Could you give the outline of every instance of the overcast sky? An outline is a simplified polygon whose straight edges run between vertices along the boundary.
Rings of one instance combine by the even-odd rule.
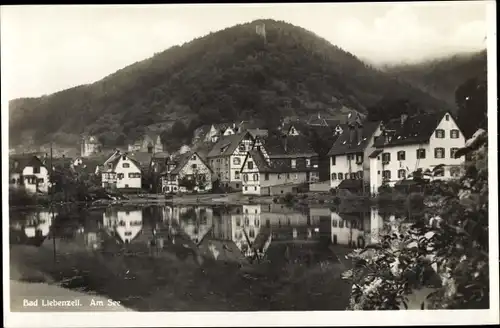
[[[13,98],[48,94],[74,86],[93,82],[130,64],[151,57],[154,53],[224,28],[262,18],[280,19],[307,29],[361,58],[380,64],[402,61],[416,61],[431,57],[460,52],[481,50],[485,47],[486,25],[485,3],[480,1],[435,3],[327,4],[239,5],[165,5],[123,6],[1,6],[2,70],[8,83],[8,98]]]

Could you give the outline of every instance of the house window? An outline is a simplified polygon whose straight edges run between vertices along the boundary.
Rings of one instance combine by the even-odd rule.
[[[362,164],[363,162],[363,154],[357,154],[356,157],[356,163],[358,164]]]
[[[387,163],[390,162],[390,153],[383,153],[382,156],[382,161]]]
[[[337,221],[336,220],[332,220],[332,227],[337,227]]]
[[[128,163],[123,163],[122,166],[124,168],[129,168],[130,166],[130,164]]]
[[[352,154],[348,154],[347,156],[347,160],[349,161],[353,159],[353,155]]]
[[[455,129],[452,129],[450,132],[450,137],[453,139],[458,139],[459,137],[459,130]]]
[[[306,159],[306,167],[309,167],[310,165],[310,159]]]
[[[339,180],[343,180],[343,173],[338,173],[338,178]]]
[[[450,117],[449,114],[446,114],[445,116],[445,120],[448,121],[449,121]]]
[[[343,228],[344,226],[344,221],[343,220],[339,220],[339,228]]]
[[[40,173],[40,167],[33,167],[33,173],[36,174]]]
[[[337,174],[336,173],[332,173],[331,176],[331,180],[336,180],[337,178]]]
[[[248,187],[246,185],[245,187],[245,191],[248,191]]]
[[[441,129],[437,129],[435,132],[436,139],[437,138],[445,138],[445,131]]]
[[[400,161],[405,160],[405,151],[398,151],[397,156],[398,160]]]
[[[248,176],[249,175],[245,174],[243,176],[243,181],[246,182],[248,181]]]
[[[451,148],[450,151],[450,158],[453,158],[451,159],[455,158],[455,155],[458,150],[458,148]]]
[[[287,180],[288,179],[290,179],[290,175],[288,172],[286,175]]]
[[[391,171],[389,170],[384,170],[382,173],[383,179],[388,180],[392,179],[391,178]]]
[[[269,173],[265,173],[265,180],[269,180]]]
[[[240,165],[241,163],[241,162],[240,158],[233,158],[233,164],[236,165]]]
[[[445,157],[444,152],[445,154],[445,152],[444,148],[435,148],[435,158],[439,158],[440,159]]]
[[[350,173],[350,178],[351,180],[355,180],[356,178],[356,173]]]
[[[196,169],[197,168],[197,164],[193,164],[191,165],[192,169]]]
[[[297,160],[293,159],[291,161],[291,168],[296,168],[296,161]]]
[[[39,178],[38,181],[38,183],[44,183],[44,179],[43,178]]]
[[[239,145],[238,148],[240,152],[244,152],[246,150],[245,143],[244,145],[243,143]]]
[[[458,167],[451,167],[450,170],[450,176],[453,177],[459,177],[460,175],[460,168]]]
[[[119,178],[117,179],[123,179],[124,178],[124,174],[122,173],[118,173],[117,177]]]
[[[404,169],[400,169],[399,171],[398,169],[398,178],[401,179],[405,179],[406,177],[406,171]]]
[[[239,180],[240,178],[240,172],[238,171],[235,172],[235,178],[234,176],[235,180]]]
[[[238,217],[236,219],[236,226],[241,226],[241,219],[242,218]]]
[[[281,174],[278,174],[277,177],[278,180],[282,179],[281,178]]]
[[[258,181],[259,179],[259,175],[257,174],[253,174],[253,179],[254,181]]]
[[[332,156],[331,159],[331,164],[332,166],[336,165],[336,156]]]
[[[425,149],[424,149],[420,148],[422,149],[417,149],[417,154],[416,152],[417,159],[425,159],[426,157],[426,153]]]
[[[358,171],[357,173],[358,179],[362,180],[363,178],[363,171]]]
[[[253,169],[253,163],[254,162],[250,161],[248,163],[248,169]]]

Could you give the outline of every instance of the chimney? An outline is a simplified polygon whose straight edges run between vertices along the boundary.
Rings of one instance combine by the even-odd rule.
[[[401,125],[405,125],[404,124],[406,121],[408,117],[409,116],[405,113],[402,113],[401,116]]]
[[[362,140],[362,128],[361,124],[357,124],[356,127],[357,139],[358,145]]]
[[[355,129],[353,125],[349,125],[349,143],[353,143],[355,139]]]

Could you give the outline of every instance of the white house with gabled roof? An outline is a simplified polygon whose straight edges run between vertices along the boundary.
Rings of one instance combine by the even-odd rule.
[[[437,167],[443,167],[435,173],[433,179],[450,179],[459,177],[464,158],[455,158],[454,153],[465,146],[465,138],[452,114],[448,112],[440,112],[411,116],[402,113],[400,118],[392,120],[381,126],[381,135],[377,137],[374,144],[375,148],[370,157],[371,192],[375,194],[384,181],[390,186],[408,178],[410,174],[418,170],[433,172]]]
[[[140,189],[142,186],[142,176],[140,163],[130,157],[127,153],[117,150],[103,163],[101,174],[103,188],[132,189]]]

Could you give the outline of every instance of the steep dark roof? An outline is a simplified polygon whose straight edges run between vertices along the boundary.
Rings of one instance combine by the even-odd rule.
[[[361,139],[360,143],[355,136],[351,142],[350,137],[351,129],[347,127],[343,127],[343,131],[335,142],[332,147],[328,153],[329,156],[337,155],[350,154],[354,153],[363,152],[369,145],[369,141],[372,136],[375,132],[380,124],[380,122],[364,122],[360,128],[361,134]],[[354,134],[356,137],[356,128],[354,128]]]
[[[317,153],[313,149],[307,137],[302,135],[296,136],[280,136],[276,134],[272,134],[267,137],[263,139],[263,145],[267,153],[270,158],[288,157],[309,156],[317,156]]]
[[[369,158],[376,158],[379,154],[383,152],[383,150],[377,149],[373,151],[369,156]]]
[[[409,117],[401,125],[401,118],[391,120],[384,125],[384,129],[387,131],[392,131],[393,135],[388,143],[382,143],[383,139],[377,140],[376,147],[382,147],[412,144],[418,144],[427,143],[440,122],[444,116],[445,113],[431,113]]]
[[[267,162],[264,156],[261,151],[254,149],[249,151],[246,160],[248,160],[248,158],[252,158],[254,163],[257,168],[259,172],[267,173],[282,173],[303,172],[312,171],[312,166],[306,167],[305,161],[296,161],[296,165],[292,169],[291,163],[291,159],[285,158],[270,159],[270,163]],[[243,165],[241,171],[243,171],[244,167]]]
[[[9,157],[9,172],[14,173],[22,173],[22,170],[27,166],[39,167],[43,167],[44,166],[41,160],[37,156],[31,155],[12,155],[10,156]],[[17,165],[16,167],[16,163],[17,161]]]
[[[211,157],[226,156],[232,155],[238,146],[241,141],[247,136],[252,136],[247,132],[243,133],[240,133],[222,137],[213,147],[211,151],[209,152],[207,157]],[[221,149],[226,147],[225,151],[221,152]]]
[[[363,186],[363,180],[345,179],[347,180],[342,180],[338,186],[338,189],[357,190],[362,190]]]
[[[178,174],[184,167],[189,161],[192,156],[195,155],[199,158],[202,163],[208,168],[211,173],[211,168],[205,161],[197,152],[191,151],[186,153],[178,155],[178,156],[172,159],[172,162],[176,164],[175,168],[169,173],[172,174]]]

